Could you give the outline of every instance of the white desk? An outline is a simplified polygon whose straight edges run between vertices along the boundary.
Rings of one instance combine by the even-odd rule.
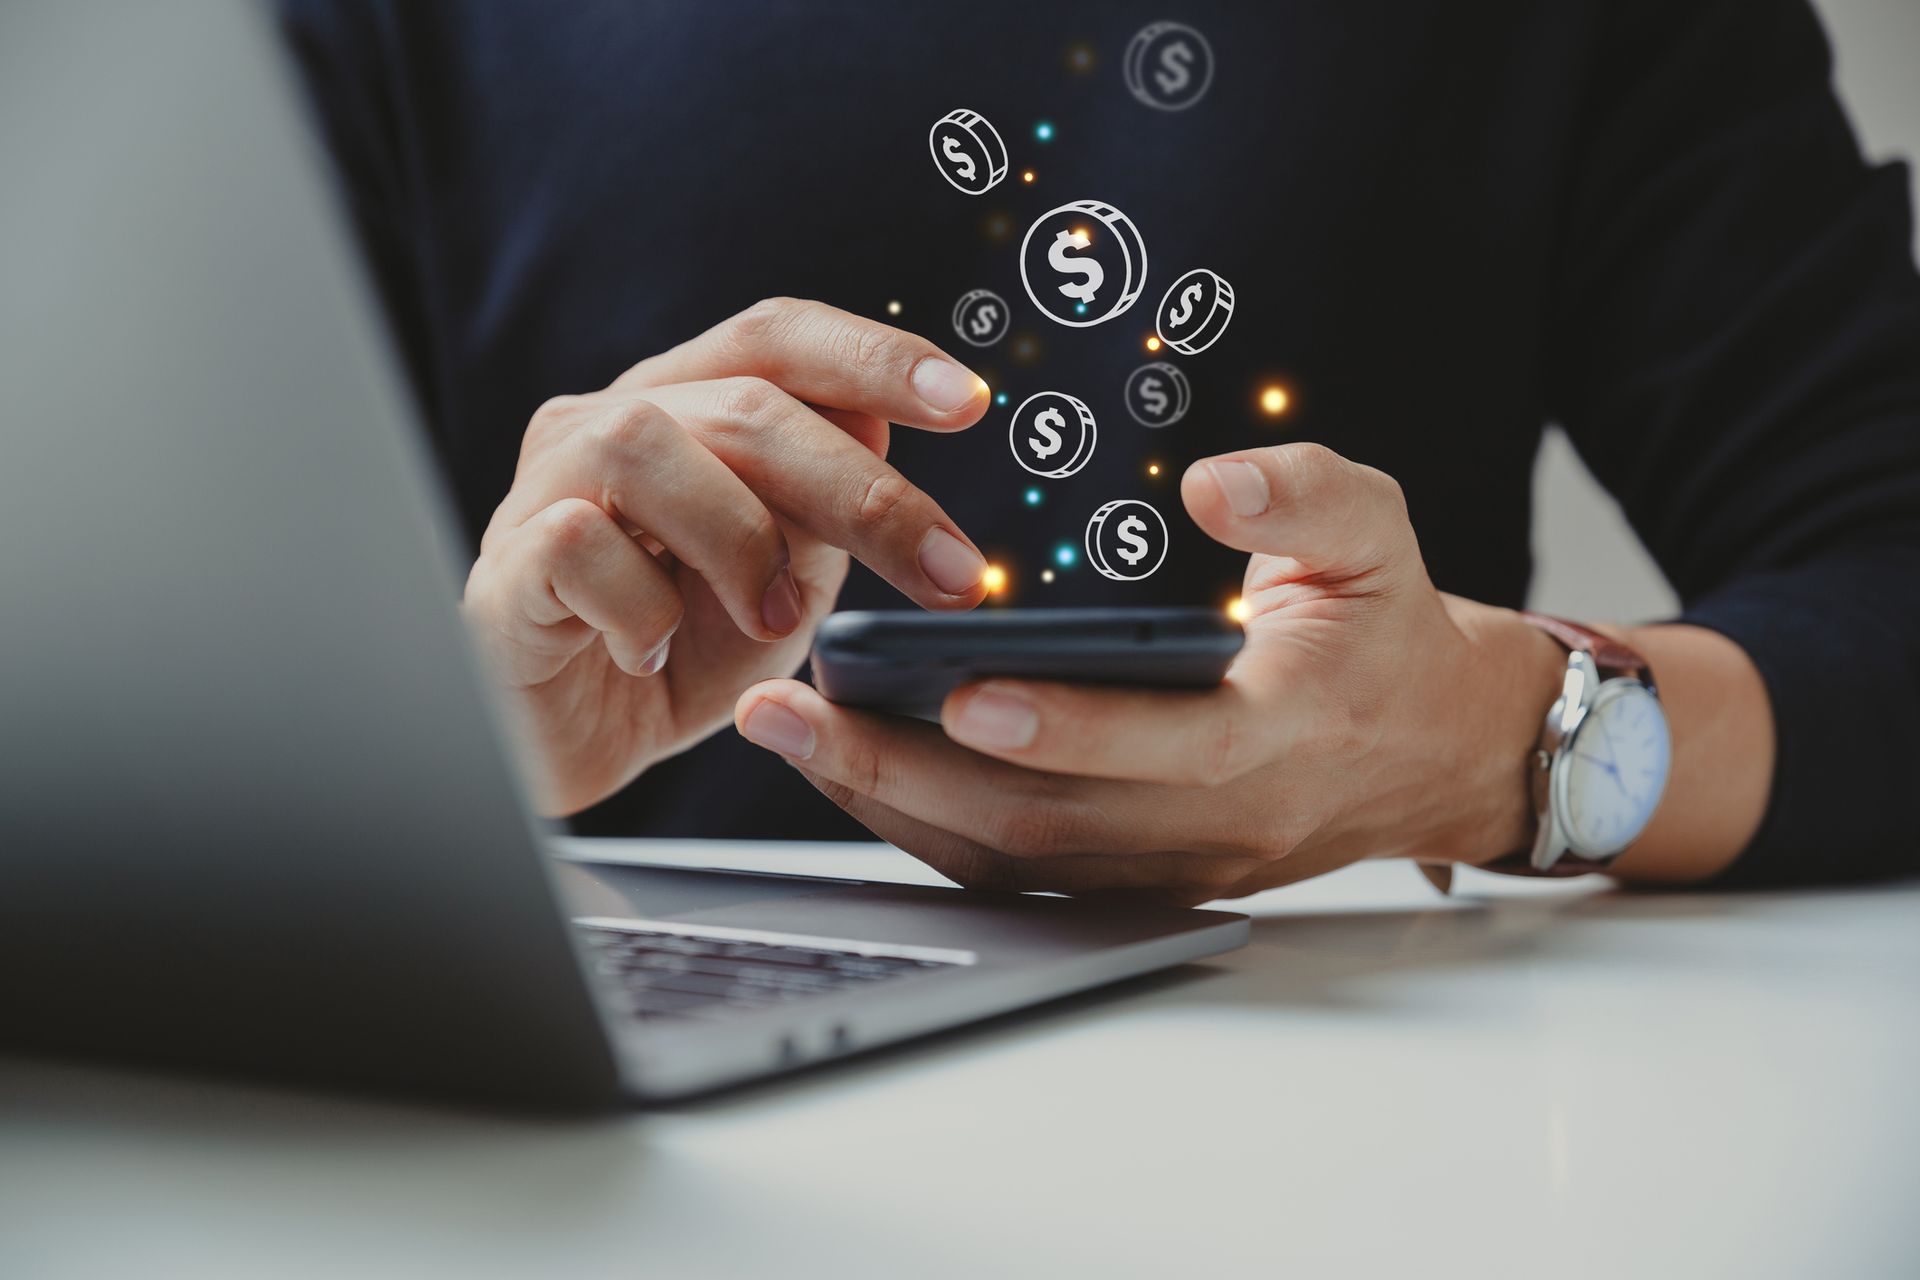
[[[1912,1276],[1920,1271],[1920,887],[1762,896],[1631,896],[1472,877],[1446,902],[1405,865],[1369,865],[1253,900],[1253,944],[1232,956],[800,1078],[661,1112],[574,1123],[532,1122],[87,1068],[0,1063],[0,1276],[282,1277],[1131,1276]],[[933,878],[890,849],[825,846],[689,851],[683,846],[650,857],[903,879]]]

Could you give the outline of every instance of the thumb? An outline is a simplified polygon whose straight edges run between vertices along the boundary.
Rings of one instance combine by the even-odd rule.
[[[1384,472],[1348,460],[1318,444],[1292,443],[1219,455],[1196,462],[1185,472],[1181,488],[1183,501],[1196,523],[1213,539],[1236,549],[1292,559],[1300,565],[1304,576],[1349,577],[1378,574],[1391,579],[1424,573],[1400,485]]]

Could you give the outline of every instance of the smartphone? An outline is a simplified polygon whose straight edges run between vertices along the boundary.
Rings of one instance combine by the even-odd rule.
[[[1218,685],[1245,640],[1241,627],[1217,608],[992,609],[962,614],[940,614],[914,610],[840,612],[826,617],[817,633],[812,656],[813,682],[824,696],[839,704],[936,719],[945,694],[964,683],[992,676],[1086,683],[1196,689]]]

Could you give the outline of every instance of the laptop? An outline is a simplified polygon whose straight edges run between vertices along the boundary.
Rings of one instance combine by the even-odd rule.
[[[560,860],[526,802],[455,607],[465,559],[295,84],[267,15],[241,0],[102,6],[16,0],[0,12],[0,413],[0,1046],[37,1053],[111,1057],[324,1084],[575,1110],[689,1094],[838,1057],[1236,947],[1248,936],[1244,916],[1150,905]]]

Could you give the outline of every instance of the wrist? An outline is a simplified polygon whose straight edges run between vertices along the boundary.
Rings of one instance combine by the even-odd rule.
[[[1426,860],[1482,864],[1531,846],[1538,824],[1530,776],[1546,713],[1562,688],[1567,662],[1565,649],[1513,610],[1443,595],[1448,612],[1464,640],[1452,684],[1466,702],[1456,701],[1454,758],[1457,763],[1457,811]]]

